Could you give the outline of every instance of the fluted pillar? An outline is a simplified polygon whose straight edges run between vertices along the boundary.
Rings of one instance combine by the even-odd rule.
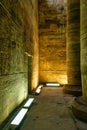
[[[81,39],[80,37],[81,41],[80,39],[81,43],[80,41],[81,47],[81,70],[82,86],[82,97],[79,97],[74,100],[72,105],[72,109],[76,117],[79,118],[79,119],[84,121],[87,122],[87,0],[80,0],[81,13],[80,18],[81,18],[81,22],[79,23],[81,23],[80,27],[81,25],[80,35]]]
[[[81,94],[81,80],[80,65],[80,0],[68,0],[67,3],[67,75],[68,83],[69,84],[65,85],[64,90],[64,92],[76,95]]]

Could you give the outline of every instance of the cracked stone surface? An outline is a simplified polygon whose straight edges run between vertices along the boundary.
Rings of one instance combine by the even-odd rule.
[[[67,94],[63,94],[62,89],[63,88],[51,87],[44,87],[41,92],[40,95],[34,95],[34,97],[35,99],[33,104],[27,115],[27,116],[21,128],[19,129],[24,130],[58,130],[87,130],[87,124],[76,119],[73,114],[71,110],[71,104],[73,100],[76,97]]]

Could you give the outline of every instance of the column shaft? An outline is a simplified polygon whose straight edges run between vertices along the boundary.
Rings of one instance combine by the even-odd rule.
[[[87,102],[87,0],[81,0],[81,73],[82,77],[81,75],[82,79],[82,86],[83,96],[84,100],[86,100]]]
[[[78,97],[73,101],[72,106],[73,113],[74,113],[76,117],[85,122],[87,122],[87,0],[80,0],[81,13],[80,17],[81,15],[80,19],[81,17],[81,23],[80,21],[81,25],[80,26],[81,28],[80,33],[81,31],[80,35],[81,39],[81,44],[80,42],[81,46],[81,70],[82,86],[82,97]]]
[[[75,95],[80,92],[82,91],[80,91],[81,89],[81,80],[80,65],[80,0],[68,0],[67,3],[68,7],[67,8],[67,73],[68,85],[66,85],[65,90],[66,88],[67,92]]]

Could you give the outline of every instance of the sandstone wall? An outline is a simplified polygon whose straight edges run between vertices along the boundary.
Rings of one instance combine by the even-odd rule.
[[[35,54],[34,45],[36,45],[38,41],[37,28],[38,15],[37,14],[37,4],[36,0],[12,0],[14,1],[8,0],[1,0],[0,3],[0,124],[5,120],[14,109],[20,105],[22,101],[26,98],[28,94],[28,90],[30,90],[32,70],[32,56]],[[36,70],[33,71],[36,73],[38,73],[36,68]]]
[[[67,82],[66,69],[66,3],[64,3],[64,0],[56,1],[51,0],[53,1],[47,0],[42,0],[40,1],[39,2],[39,43],[40,61],[40,82],[53,82],[51,81],[62,83],[60,84],[65,84]]]

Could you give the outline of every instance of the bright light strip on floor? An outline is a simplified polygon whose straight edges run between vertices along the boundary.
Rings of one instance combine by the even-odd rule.
[[[56,83],[46,83],[46,86],[60,86],[60,84]]]
[[[35,92],[38,94],[41,92],[41,88],[38,87]]]
[[[44,85],[39,85],[38,87],[40,90],[43,86]]]
[[[38,94],[40,93],[43,86],[44,85],[39,85],[36,90],[35,93]]]
[[[30,106],[34,100],[34,98],[29,98],[27,102],[25,103],[24,107],[30,107]]]
[[[28,110],[29,109],[22,108],[16,116],[11,123],[11,125],[17,125],[15,126],[19,125],[22,120],[26,114]]]

